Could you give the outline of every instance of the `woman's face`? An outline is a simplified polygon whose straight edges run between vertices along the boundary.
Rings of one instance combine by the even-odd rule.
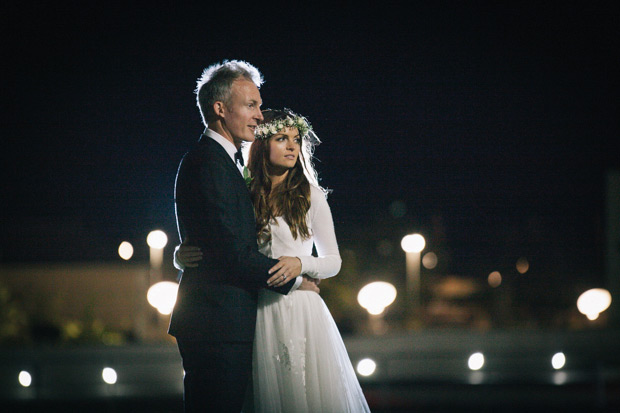
[[[298,159],[301,145],[301,139],[297,128],[288,127],[269,138],[269,162],[272,167],[289,169],[294,167]]]

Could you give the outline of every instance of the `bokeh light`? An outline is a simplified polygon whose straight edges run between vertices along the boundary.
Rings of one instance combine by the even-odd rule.
[[[586,315],[589,320],[596,320],[601,312],[605,311],[611,305],[611,295],[609,291],[599,288],[591,289],[581,294],[577,301],[577,305],[578,309],[582,314]]]
[[[168,240],[167,236],[163,231],[159,230],[154,230],[149,233],[147,237],[147,243],[149,247],[156,249],[163,249],[166,245]]]
[[[471,354],[468,360],[468,367],[472,370],[478,370],[482,368],[484,364],[485,361],[483,353],[478,352]]]
[[[385,282],[373,282],[368,284],[361,289],[358,294],[358,303],[372,315],[378,315],[382,313],[386,307],[393,303],[397,294],[396,289],[392,284]]]
[[[117,381],[117,374],[116,372],[113,368],[107,367],[102,370],[102,377],[105,383],[110,384],[115,384]]]
[[[365,376],[369,376],[373,374],[376,370],[376,362],[369,358],[365,358],[365,359],[360,360],[357,365],[357,371],[360,375]]]
[[[157,283],[150,287],[147,293],[147,299],[150,305],[157,309],[162,315],[170,315],[173,309],[176,301],[178,289],[178,284],[170,281],[163,281]]]
[[[122,241],[120,245],[119,244],[118,253],[121,258],[125,260],[129,260],[133,256],[134,250],[132,244],[126,241]]]
[[[418,253],[422,251],[425,246],[425,240],[423,236],[419,234],[412,234],[404,236],[401,241],[401,245],[402,249],[406,252],[413,252]]]
[[[422,265],[427,269],[433,269],[437,266],[438,262],[438,260],[437,255],[433,252],[428,252],[423,256],[422,261]]]
[[[563,368],[564,367],[566,362],[566,358],[563,352],[557,352],[552,358],[551,363],[554,369],[558,370]]]
[[[18,378],[19,383],[24,387],[29,387],[32,383],[32,378],[31,374],[27,371],[20,371]]]
[[[518,259],[516,263],[516,267],[517,271],[521,274],[525,274],[529,269],[529,262],[526,257],[522,257]]]
[[[495,288],[500,286],[502,282],[502,278],[501,273],[497,271],[492,271],[488,276],[488,283],[491,287]]]

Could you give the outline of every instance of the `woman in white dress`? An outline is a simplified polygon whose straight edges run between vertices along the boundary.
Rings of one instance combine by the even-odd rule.
[[[253,356],[254,411],[259,412],[368,412],[369,408],[362,391],[336,324],[322,298],[314,292],[295,290],[284,296],[264,289],[259,292],[258,307]],[[264,120],[258,128],[255,142],[251,144],[248,164],[249,174],[245,174],[254,206],[257,222],[257,235],[260,251],[271,258],[296,257],[301,261],[303,275],[317,281],[336,275],[340,271],[341,262],[330,209],[326,199],[326,191],[319,186],[312,160],[313,147],[320,142],[305,118],[286,110],[263,110]],[[195,247],[181,245],[174,256],[180,265],[195,265],[201,256]],[[318,256],[312,256],[314,245]]]

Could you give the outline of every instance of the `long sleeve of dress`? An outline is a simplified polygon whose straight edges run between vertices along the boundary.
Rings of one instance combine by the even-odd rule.
[[[336,275],[340,270],[342,261],[340,256],[334,228],[333,220],[330,208],[323,192],[317,188],[311,185],[311,207],[309,211],[309,217],[312,234],[318,257],[312,256],[299,256],[302,263],[302,273],[310,277],[321,279],[328,278]]]

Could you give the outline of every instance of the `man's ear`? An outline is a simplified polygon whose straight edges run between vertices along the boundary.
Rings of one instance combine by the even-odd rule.
[[[213,105],[213,110],[215,115],[219,117],[224,117],[225,111],[225,107],[222,101],[216,101]]]

